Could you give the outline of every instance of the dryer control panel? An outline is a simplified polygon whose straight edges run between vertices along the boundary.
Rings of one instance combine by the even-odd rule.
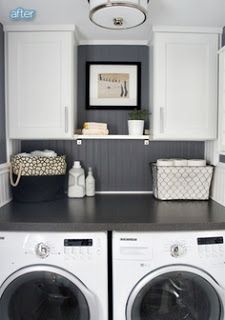
[[[202,264],[203,260],[207,263],[218,264],[216,263],[222,264],[225,260],[225,231],[215,231],[181,231],[171,232],[173,231],[163,232],[114,232],[113,237],[113,253],[114,259],[143,261],[146,260],[159,264],[182,263],[190,263],[190,261],[198,261]]]
[[[217,237],[201,237],[197,238],[198,251],[200,259],[201,258],[214,258],[223,257],[224,255],[224,238],[221,236]]]

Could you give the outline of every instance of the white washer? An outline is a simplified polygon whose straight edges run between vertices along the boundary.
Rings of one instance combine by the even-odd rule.
[[[52,319],[57,320],[104,320],[108,319],[108,295],[107,262],[107,235],[105,232],[89,233],[78,232],[74,233],[54,233],[0,232],[0,320],[10,320]]]
[[[113,320],[212,320],[225,320],[224,312],[225,308],[225,231],[201,231],[195,232],[190,232],[113,232]]]

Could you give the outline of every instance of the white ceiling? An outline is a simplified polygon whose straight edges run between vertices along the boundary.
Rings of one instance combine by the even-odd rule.
[[[225,25],[225,0],[151,0],[149,13],[149,17],[146,23],[140,27],[124,31],[110,31],[102,29],[92,24],[88,19],[89,7],[87,0],[0,0],[0,20],[4,25],[9,24],[19,24],[19,22],[13,22],[8,20],[9,10],[19,7],[30,8],[37,10],[37,15],[34,21],[30,22],[26,22],[26,24],[75,24],[78,28],[80,40],[148,40],[152,25],[168,25],[214,27],[221,27]]]

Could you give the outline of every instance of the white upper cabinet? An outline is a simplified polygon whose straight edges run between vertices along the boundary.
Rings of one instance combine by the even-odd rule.
[[[7,97],[9,137],[16,139],[68,139],[73,137],[74,131],[74,76],[76,71],[74,63],[75,54],[74,31],[44,31],[10,32],[7,33]]]
[[[152,62],[150,68],[150,73],[153,73],[152,83],[154,88],[150,91],[151,98],[153,139],[166,140],[209,140],[217,138],[217,87],[218,65],[218,57],[217,53],[219,44],[219,34],[213,33],[163,32],[155,32],[152,45],[150,49],[150,58]]]
[[[219,152],[223,154],[225,154],[225,47],[223,47],[220,52],[219,55],[219,140]]]

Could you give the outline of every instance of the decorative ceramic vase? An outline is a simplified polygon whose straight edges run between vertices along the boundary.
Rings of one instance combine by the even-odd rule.
[[[139,135],[143,135],[144,127],[144,120],[128,120],[128,131],[129,135],[135,135],[135,136]]]

